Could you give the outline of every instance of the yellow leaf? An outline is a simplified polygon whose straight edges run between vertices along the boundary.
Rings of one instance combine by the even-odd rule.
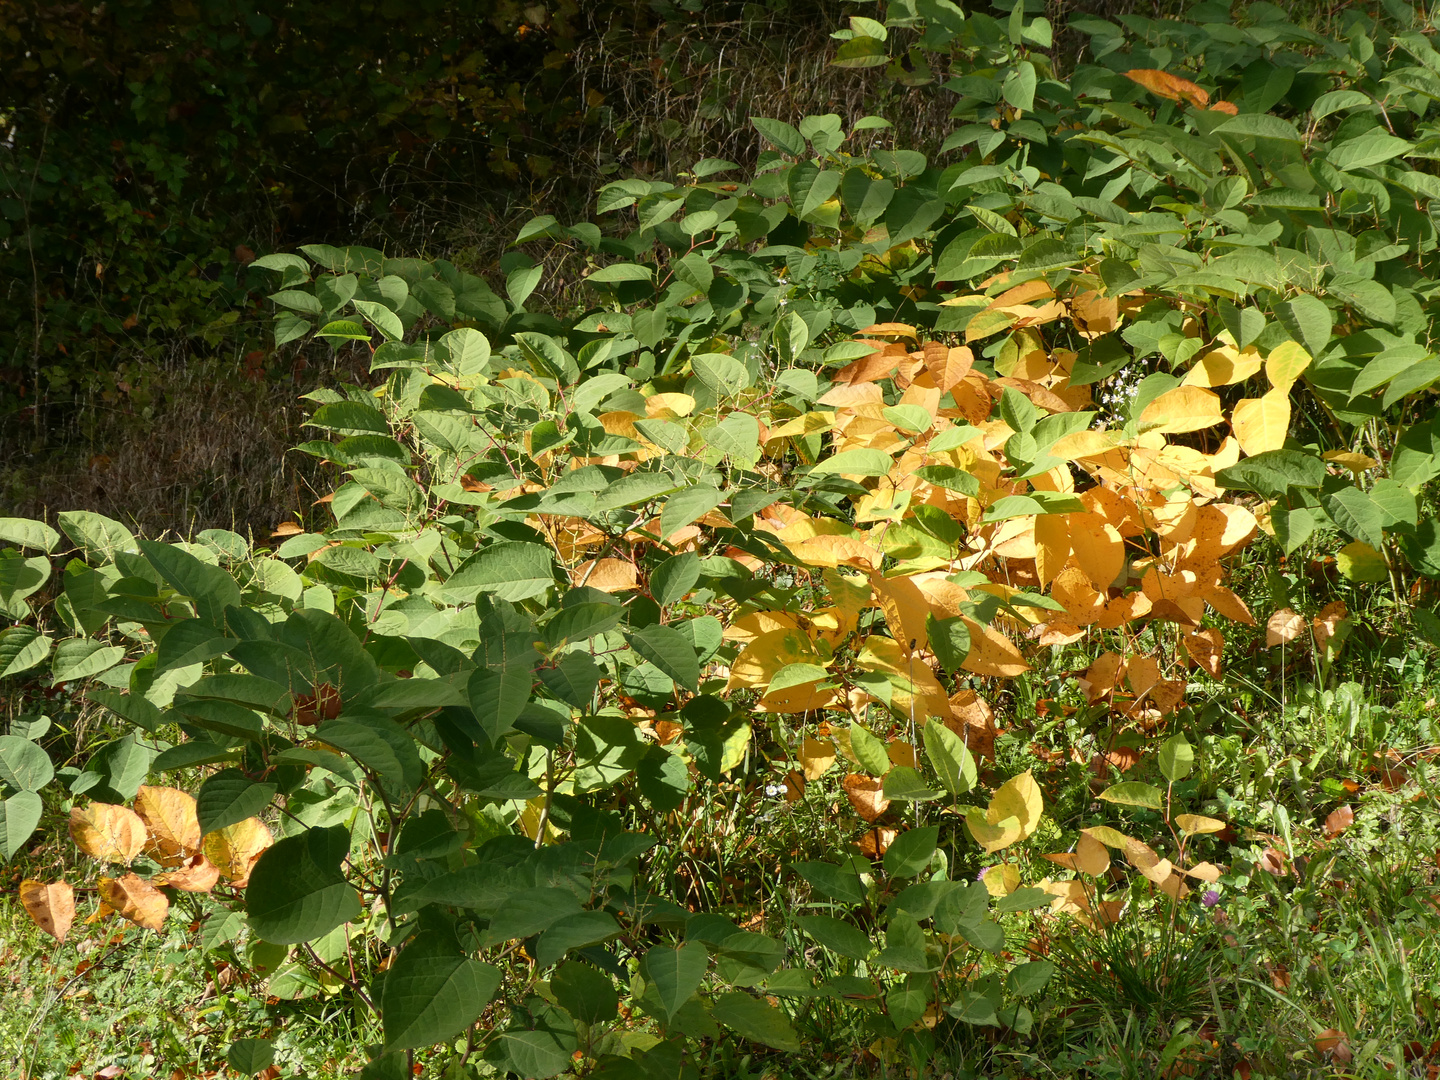
[[[1056,577],[1070,555],[1071,542],[1066,515],[1051,514],[1037,516],[1034,523],[1034,532],[1036,571],[1042,588]]]
[[[59,941],[63,941],[73,923],[75,912],[73,889],[66,882],[43,883],[29,878],[20,883],[19,896],[23,907],[40,929]]]
[[[963,617],[965,625],[970,634],[971,648],[962,666],[966,670],[976,674],[1005,678],[1013,678],[1029,670],[1029,666],[1024,660],[1016,646],[1000,632],[991,626],[981,626],[969,617]]]
[[[1352,452],[1335,450],[1327,452],[1323,455],[1323,460],[1340,465],[1356,475],[1374,468],[1380,464],[1378,460],[1368,456]]]
[[[900,739],[896,739],[889,742],[887,746],[887,756],[893,765],[915,768],[917,764],[915,748],[911,743]]]
[[[604,558],[585,562],[572,571],[572,577],[577,585],[583,585],[609,593],[631,590],[639,587],[635,566],[626,560],[615,558]]]
[[[1077,564],[1097,591],[1104,592],[1114,584],[1126,567],[1124,542],[1118,530],[1098,514],[1068,514],[1070,541]]]
[[[1182,872],[1192,877],[1211,883],[1218,881],[1221,875],[1220,869],[1210,862],[1203,862],[1192,868],[1182,870]]]
[[[873,571],[870,578],[872,596],[885,615],[887,628],[906,654],[926,649],[929,645],[925,619],[931,612],[929,601],[910,577],[887,578]]]
[[[273,844],[273,838],[268,829],[258,818],[252,817],[206,835],[202,842],[203,853],[219,872],[240,888],[247,884],[251,869],[265,849]]]
[[[803,631],[795,628],[782,627],[761,634],[750,641],[731,665],[727,691],[739,688],[767,688],[780,670],[792,664],[812,664],[823,666],[824,661],[817,653],[813,643]]]
[[[93,802],[87,809],[71,808],[69,830],[72,837],[81,850],[92,857],[104,862],[128,864],[143,850],[146,840],[146,829],[143,820],[127,807]]]
[[[1080,870],[1088,875],[1098,877],[1105,873],[1111,864],[1106,845],[1089,833],[1082,833],[1077,841],[1076,854]]]
[[[1213,678],[1220,678],[1221,661],[1224,645],[1224,638],[1220,629],[1211,627],[1192,631],[1184,636],[1183,644],[1190,658],[1203,670]]]
[[[132,873],[128,873],[117,879],[100,878],[97,890],[102,900],[126,919],[144,928],[160,931],[169,909],[169,901],[165,894],[145,880]]]
[[[693,396],[682,393],[663,393],[650,396],[645,402],[646,416],[652,419],[675,419],[687,417],[694,411],[697,403]]]
[[[1205,387],[1217,387],[1235,384],[1253,376],[1261,367],[1263,362],[1257,350],[1251,347],[1238,351],[1230,346],[1221,346],[1202,357],[1189,371],[1182,385]]]
[[[1336,555],[1336,563],[1341,574],[1351,581],[1375,583],[1387,580],[1389,572],[1385,557],[1369,545],[1360,541],[1354,541],[1342,547]]]
[[[1183,433],[1206,429],[1224,420],[1219,397],[1210,390],[1197,386],[1183,385],[1162,394],[1145,407],[1140,418],[1140,429],[1166,434]]]
[[[164,867],[177,866],[199,853],[202,836],[196,812],[195,798],[178,788],[141,786],[134,800],[134,810],[148,829],[148,838],[145,851],[156,863]]]
[[[830,430],[834,426],[836,414],[832,411],[820,411],[807,413],[791,419],[780,425],[769,430],[769,440],[786,437],[801,437]]]
[[[1304,348],[1294,341],[1286,341],[1271,351],[1265,362],[1266,375],[1272,386],[1278,391],[1287,392],[1299,376],[1311,363],[1311,356]]]
[[[1108,431],[1088,429],[1060,438],[1047,453],[1051,456],[1067,460],[1078,460],[1105,456],[1115,450],[1117,443],[1115,434]]]
[[[829,740],[806,738],[802,743],[798,757],[802,767],[805,779],[811,781],[818,779],[834,765],[837,753],[834,743]]]
[[[1287,390],[1272,390],[1259,399],[1244,399],[1235,406],[1232,417],[1232,425],[1235,436],[1245,454],[1254,455],[1282,448],[1287,434],[1291,415],[1291,407]]]
[[[966,826],[972,837],[988,854],[1005,848],[1022,838],[1018,821],[1012,818],[1000,823],[990,823],[985,812],[976,807],[966,807]]]
[[[1082,835],[1088,835],[1099,841],[1106,847],[1123,851],[1130,839],[1109,826],[1093,826],[1082,830]]]
[[[995,898],[999,898],[1009,895],[1017,890],[1020,886],[1020,875],[1017,867],[1008,863],[1003,863],[987,867],[982,879],[990,895]]]
[[[1206,816],[1191,814],[1180,814],[1175,816],[1175,822],[1183,832],[1192,835],[1200,835],[1218,833],[1226,827],[1223,821]]]
[[[1163,884],[1171,875],[1172,865],[1168,859],[1163,858],[1147,845],[1140,841],[1128,838],[1124,850],[1127,859],[1151,882],[1158,885]]]
[[[1016,821],[1022,839],[1031,835],[1038,826],[1043,813],[1043,802],[1040,787],[1029,770],[1012,778],[999,788],[992,799],[986,814],[987,823],[995,825],[1012,818]]]

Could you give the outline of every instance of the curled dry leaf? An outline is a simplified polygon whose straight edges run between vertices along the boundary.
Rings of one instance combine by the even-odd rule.
[[[142,927],[159,931],[168,912],[169,899],[149,882],[132,873],[128,873],[117,879],[101,878],[98,884],[98,891],[102,900],[126,919]]]
[[[145,853],[162,867],[179,866],[200,853],[201,833],[196,812],[196,801],[190,794],[176,788],[141,786],[134,801],[134,810],[144,823],[148,834]]]
[[[842,783],[847,797],[855,811],[867,822],[874,822],[889,807],[889,800],[884,797],[882,781],[861,774],[851,773],[846,776]]]
[[[834,765],[837,753],[835,745],[829,740],[806,738],[802,743],[799,754],[799,759],[806,780],[817,780]]]
[[[207,893],[214,889],[219,879],[219,869],[202,854],[197,853],[177,868],[155,876],[152,880],[156,885],[173,887],[181,891],[197,893]]]
[[[786,775],[784,785],[784,796],[787,802],[796,802],[803,798],[808,780],[803,773],[798,770],[790,770]]]
[[[1282,876],[1285,872],[1285,855],[1272,847],[1267,847],[1260,857],[1258,864],[1261,869],[1273,876]]]
[[[1201,630],[1196,630],[1184,636],[1183,643],[1186,651],[1195,664],[1216,680],[1220,677],[1221,662],[1224,646],[1224,637],[1220,630],[1214,627]]]
[[[1353,825],[1355,816],[1352,808],[1347,805],[1342,805],[1333,810],[1326,818],[1324,824],[1326,836],[1330,838],[1337,836]]]
[[[70,884],[63,882],[45,883],[27,878],[20,885],[19,896],[26,911],[41,930],[60,941],[64,940],[73,923],[75,912],[74,894]]]
[[[1174,101],[1184,101],[1197,108],[1206,109],[1210,102],[1208,92],[1189,80],[1155,69],[1132,69],[1123,74],[1156,95]]]
[[[1318,1053],[1328,1055],[1338,1064],[1344,1065],[1353,1060],[1353,1054],[1343,1032],[1335,1028],[1327,1028],[1317,1034],[1313,1042]]]
[[[1270,648],[1283,643],[1289,643],[1301,635],[1306,627],[1303,617],[1291,609],[1283,608],[1274,613],[1266,623],[1266,647]]]
[[[219,874],[225,877],[238,887],[246,887],[252,867],[263,851],[273,844],[273,838],[267,827],[257,818],[252,817],[208,834],[203,838],[202,847],[204,855],[217,869]]]
[[[138,814],[126,807],[102,803],[93,803],[85,809],[72,808],[69,825],[70,835],[83,852],[103,862],[129,864],[144,850],[147,837],[145,824]]]

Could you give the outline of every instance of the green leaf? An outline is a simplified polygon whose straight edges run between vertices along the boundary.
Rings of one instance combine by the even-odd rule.
[[[458,567],[442,586],[446,593],[464,602],[473,603],[480,593],[488,593],[511,602],[534,598],[545,593],[555,582],[553,557],[550,550],[542,545],[523,541],[504,541],[491,544],[477,552]]]
[[[698,989],[708,969],[709,958],[705,945],[692,941],[675,948],[654,945],[645,955],[641,967],[646,978],[654,987],[668,1023]]]
[[[274,1062],[274,1048],[270,1039],[244,1038],[233,1042],[228,1049],[226,1055],[226,1062],[230,1068],[245,1076],[250,1076],[268,1069]]]
[[[1373,100],[1358,90],[1343,89],[1326,92],[1314,101],[1310,109],[1312,119],[1319,120],[1340,110],[1370,105]]]
[[[744,364],[732,356],[722,353],[703,353],[691,357],[691,367],[697,379],[717,395],[723,397],[733,396],[750,385],[750,373]]]
[[[390,435],[390,429],[383,413],[373,407],[358,402],[342,401],[323,405],[305,424],[348,436],[356,436],[369,434]]]
[[[696,585],[700,577],[701,565],[699,556],[691,551],[667,559],[652,571],[649,582],[651,596],[659,606],[664,607],[682,600]]]
[[[586,280],[593,283],[613,283],[638,281],[651,282],[653,278],[652,268],[629,263],[615,263],[600,269],[589,275]]]
[[[14,544],[20,547],[40,550],[48,553],[54,550],[60,539],[59,533],[42,522],[20,518],[0,518],[0,540]]]
[[[668,813],[680,807],[692,787],[689,771],[683,759],[659,746],[650,746],[636,767],[636,777],[641,793],[654,809],[662,813]]]
[[[38,665],[49,655],[52,645],[52,639],[27,626],[12,626],[0,632],[0,679],[18,675]]]
[[[38,792],[53,779],[54,769],[48,753],[35,743],[18,735],[0,736],[0,782],[15,791],[27,791]]]
[[[693,645],[689,639],[675,628],[659,624],[631,629],[627,636],[631,647],[681,686],[694,692],[698,690],[700,664]]]
[[[814,889],[826,896],[847,904],[858,904],[864,901],[866,895],[865,886],[854,869],[824,862],[807,861],[794,864],[792,868]]]
[[[1194,762],[1194,750],[1182,734],[1178,733],[1165,740],[1159,751],[1159,764],[1162,775],[1171,783],[1179,782],[1191,772]]]
[[[1278,319],[1293,339],[1303,346],[1312,357],[1319,358],[1331,339],[1333,321],[1329,308],[1317,298],[1308,294],[1300,294],[1294,298],[1276,305],[1275,310]]]
[[[856,448],[838,453],[823,459],[811,467],[809,475],[835,475],[884,476],[888,475],[894,463],[890,455],[880,450],[871,448]]]
[[[399,317],[388,306],[377,302],[353,299],[352,306],[369,322],[373,325],[390,341],[398,341],[404,338],[404,327]]]
[[[1330,494],[1322,496],[1322,503],[1334,522],[1351,536],[1368,544],[1378,550],[1383,544],[1384,512],[1365,492],[1356,487],[1346,486]]]
[[[711,1015],[716,1021],[733,1030],[745,1038],[777,1050],[795,1052],[801,1049],[800,1040],[788,1016],[778,1009],[742,991],[733,991],[717,997],[711,1008]]]
[[[590,966],[577,961],[567,961],[558,968],[550,980],[550,989],[560,1006],[574,1018],[587,1025],[607,1023],[617,1018],[619,998],[611,978]]]
[[[353,320],[342,319],[330,321],[317,332],[315,337],[369,342],[372,336],[371,332],[367,330],[359,323]],[[277,344],[279,339],[279,331],[277,327]]]
[[[1055,971],[1055,964],[1049,961],[1039,960],[1019,965],[1011,970],[1006,977],[1006,987],[1015,996],[1026,997],[1031,996],[1042,991],[1049,982]]]
[[[1413,148],[1411,143],[1388,133],[1376,124],[1356,136],[1330,148],[1322,160],[1337,170],[1345,171],[1377,165],[1407,153]]]
[[[705,485],[697,485],[677,491],[667,499],[660,516],[662,540],[668,541],[674,534],[718,507],[724,501],[725,495],[716,488]]]
[[[795,922],[809,935],[825,948],[842,956],[865,962],[876,948],[866,934],[843,920],[825,915],[795,916]]]
[[[43,812],[43,804],[39,795],[30,791],[22,791],[0,802],[0,853],[5,861],[11,859],[30,837],[39,823]]]
[[[1113,785],[1097,796],[1105,801],[1157,810],[1163,809],[1163,794],[1159,788],[1142,782],[1128,781]]]
[[[751,123],[764,138],[781,151],[795,157],[803,157],[806,150],[806,141],[799,131],[791,125],[777,120],[759,117],[750,117]]]
[[[961,671],[971,648],[970,633],[963,619],[959,617],[936,619],[933,614],[927,614],[926,619],[927,634],[933,651],[945,670],[953,674]]]
[[[204,562],[175,545],[140,540],[139,546],[146,559],[175,591],[195,602],[196,616],[217,629],[223,629],[225,608],[241,606],[241,592],[234,579],[220,567]]]
[[[1214,129],[1214,134],[1274,139],[1299,143],[1303,141],[1301,135],[1292,123],[1268,114],[1258,113],[1243,113],[1229,119]]]
[[[1007,103],[1017,110],[1030,113],[1034,107],[1034,97],[1038,79],[1035,67],[1029,61],[1020,61],[1011,70],[1002,84],[1002,93]]]
[[[939,830],[937,826],[926,826],[907,830],[896,836],[884,854],[883,863],[886,873],[893,877],[914,877],[929,865],[938,847]]]
[[[263,853],[253,869],[245,896],[246,908],[252,930],[262,939],[279,944],[295,944],[311,941],[358,917],[363,911],[357,891],[344,878],[340,867],[351,846],[349,830],[341,824],[327,828],[312,828],[296,836],[283,838]]]
[[[51,671],[51,686],[58,686],[64,683],[82,680],[106,671],[124,659],[125,651],[124,646],[105,646],[100,642],[93,639],[72,639],[62,643],[56,650]]]
[[[527,1012],[513,1009],[510,1024],[499,1035],[486,1057],[504,1073],[512,1073],[528,1080],[542,1080],[568,1070],[573,1065],[572,1056],[578,1047],[573,1021],[562,1012],[532,998]]]
[[[466,956],[451,932],[423,932],[403,948],[384,978],[380,1003],[387,1051],[427,1047],[446,1041],[464,1032],[477,1020],[500,985],[501,969]]]
[[[1325,462],[1315,455],[1289,450],[1275,450],[1248,457],[1233,465],[1216,472],[1215,477],[1220,486],[1230,489],[1250,490],[1269,498],[1277,498],[1284,495],[1290,488],[1320,488],[1327,474]]]
[[[932,717],[924,726],[922,734],[926,753],[942,784],[951,794],[958,795],[971,791],[977,780],[977,767],[973,756],[963,740],[941,720]]]
[[[872,775],[879,777],[889,771],[892,766],[883,741],[857,722],[852,721],[849,729],[850,747],[862,767]]]
[[[129,530],[119,523],[96,513],[85,511],[68,511],[58,514],[57,519],[63,531],[83,552],[88,561],[95,562],[113,562],[117,552],[132,552],[137,550],[135,537]]]
[[[252,817],[258,817],[269,804],[277,790],[276,784],[254,782],[239,769],[223,769],[208,777],[202,785],[196,797],[196,812],[202,834],[207,834]]]
[[[322,723],[314,732],[314,738],[338,749],[381,778],[387,788],[400,791],[415,791],[423,781],[424,767],[412,736],[394,721],[378,716],[361,717],[356,716]]]
[[[885,775],[883,785],[883,794],[888,799],[904,801],[926,801],[940,798],[942,793],[929,788],[917,770],[909,766],[894,766]]]

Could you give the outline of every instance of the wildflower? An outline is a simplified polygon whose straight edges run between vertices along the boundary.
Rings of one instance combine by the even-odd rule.
[[[1213,889],[1208,889],[1203,894],[1201,898],[1202,905],[1207,909],[1216,906],[1220,900],[1220,895],[1218,891]]]
[[[992,868],[987,866],[981,869],[977,875],[976,880],[978,882],[984,879],[987,873]]]
[[[772,798],[782,796],[785,792],[785,788],[783,784],[766,784],[764,791],[765,795]]]

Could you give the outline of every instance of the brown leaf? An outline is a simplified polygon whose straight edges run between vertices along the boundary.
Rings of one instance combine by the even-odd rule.
[[[172,887],[181,891],[197,893],[207,893],[214,889],[219,879],[219,870],[202,854],[196,854],[177,869],[155,876],[152,880],[155,885]]]
[[[1224,637],[1220,630],[1215,628],[1194,630],[1184,636],[1183,643],[1187,653],[1197,665],[1214,679],[1220,678],[1221,662],[1224,646]]]
[[[294,698],[293,715],[297,723],[308,726],[316,726],[327,720],[332,720],[338,717],[342,707],[339,689],[325,682],[314,687],[314,695],[296,694]]]
[[[60,941],[64,940],[72,926],[75,914],[74,894],[70,885],[62,881],[47,884],[31,879],[24,879],[19,888],[19,896],[26,911],[41,930]]]
[[[169,909],[169,901],[165,894],[145,880],[132,873],[128,873],[117,879],[101,878],[98,884],[98,892],[103,901],[128,920],[142,927],[160,931]]]
[[[882,781],[865,775],[852,773],[847,775],[842,783],[848,799],[856,812],[867,822],[874,822],[889,807],[889,800],[884,797]]]
[[[1318,1053],[1329,1055],[1336,1063],[1344,1065],[1353,1060],[1353,1053],[1343,1032],[1335,1028],[1327,1028],[1317,1034],[1314,1040],[1314,1045]]]
[[[808,781],[804,774],[798,770],[790,770],[786,775],[784,785],[784,796],[787,802],[796,802],[803,798]]]
[[[85,809],[71,808],[69,828],[70,834],[83,852],[103,862],[129,864],[144,848],[147,835],[144,821],[128,807],[102,803],[93,803]]]
[[[201,841],[201,833],[196,812],[196,801],[191,795],[177,788],[141,786],[134,801],[134,809],[147,828],[148,836],[145,852],[158,864],[165,867],[178,866],[199,853]]]
[[[251,868],[264,850],[273,844],[273,838],[264,824],[257,818],[252,817],[206,835],[202,843],[204,855],[217,869],[219,873],[238,887],[247,885]]]
[[[1337,836],[1353,825],[1355,816],[1352,808],[1347,805],[1341,805],[1331,812],[1325,819],[1324,826],[1326,836],[1330,838]]]
[[[1274,613],[1266,623],[1266,648],[1295,640],[1306,629],[1303,617],[1291,609],[1283,608]]]

